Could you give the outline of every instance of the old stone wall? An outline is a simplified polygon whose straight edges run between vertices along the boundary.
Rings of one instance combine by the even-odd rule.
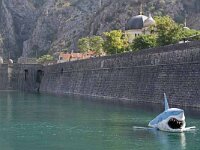
[[[4,90],[8,88],[8,65],[4,64],[0,64],[0,90]]]
[[[43,66],[36,64],[27,65],[23,64],[18,64],[8,65],[4,64],[0,65],[0,90],[5,90],[9,89],[35,92],[39,91],[43,93],[68,94],[75,94],[91,96],[102,97],[118,102],[120,101],[126,103],[138,102],[145,103],[162,103],[163,93],[165,92],[169,98],[171,104],[185,106],[200,107],[200,58],[200,41],[198,42],[194,42],[183,44],[172,45],[153,49],[148,49],[138,52],[134,52],[115,55],[78,61],[69,62],[60,64],[43,67]]]
[[[71,62],[44,67],[44,75],[40,87],[40,91],[45,93],[68,94],[76,94],[111,98],[116,101],[120,100],[127,103],[136,102],[162,103],[163,95],[164,91],[168,95],[171,104],[186,106],[200,107],[200,76],[200,42],[193,42],[189,43],[181,44],[167,46],[153,49],[149,49],[134,53],[128,53],[98,58],[93,58],[86,60]]]
[[[15,64],[12,66],[10,66],[11,71],[10,76],[10,88],[14,90],[18,90],[27,91],[35,92],[39,91],[39,89],[42,77],[43,77],[43,67],[42,65],[32,64],[26,64],[28,65],[22,64]]]

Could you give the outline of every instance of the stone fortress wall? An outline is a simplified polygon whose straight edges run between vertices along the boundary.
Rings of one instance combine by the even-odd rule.
[[[9,67],[11,71],[10,72],[10,83],[9,85],[11,89],[16,90],[20,90],[24,91],[35,92],[39,91],[39,89],[41,81],[43,74],[43,67],[42,65],[34,64],[15,64]]]
[[[0,90],[4,90],[8,89],[8,65],[6,64],[0,64]]]
[[[97,58],[93,58],[85,60],[76,61],[53,65],[44,67],[40,65],[25,65],[15,64],[9,67],[9,74],[2,73],[2,69],[6,71],[6,66],[0,66],[0,90],[7,88],[18,90],[31,91],[39,91],[43,93],[66,94],[74,94],[91,96],[102,97],[118,102],[130,103],[134,102],[141,103],[162,103],[164,91],[170,100],[170,104],[195,107],[200,107],[200,41],[187,43],[172,45],[156,48],[143,50],[139,52],[133,52]]]
[[[164,91],[168,96],[171,103],[176,105],[200,107],[200,41],[188,43],[173,45],[151,49],[147,49],[139,52],[131,53],[127,53],[91,59],[65,63],[44,67],[44,75],[40,87],[40,91],[45,93],[66,94],[75,94],[110,98],[114,101],[118,101],[120,100],[127,103],[135,102],[156,103],[162,103]]]

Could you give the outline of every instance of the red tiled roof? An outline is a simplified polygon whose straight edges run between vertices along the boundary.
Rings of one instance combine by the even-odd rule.
[[[91,51],[90,51],[86,53],[65,53],[61,52],[59,55],[59,58],[62,58],[62,60],[79,59],[83,59],[90,58],[90,57],[95,55],[95,52]]]
[[[59,57],[62,57],[63,60],[67,60],[70,59],[71,55],[72,54],[66,53],[60,53]]]

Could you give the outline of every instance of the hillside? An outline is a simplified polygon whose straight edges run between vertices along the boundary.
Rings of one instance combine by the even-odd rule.
[[[139,13],[140,4],[140,0],[61,0],[0,0],[0,32],[4,40],[3,45],[0,45],[3,49],[5,57],[9,55],[15,59],[21,56],[38,56],[50,52],[52,53],[64,49],[73,50],[77,50],[76,43],[79,38],[85,36],[100,34],[105,31],[108,31],[114,29],[123,29],[126,23],[130,17]],[[200,29],[200,4],[200,0],[144,0],[144,13],[146,16],[150,12],[154,15],[171,15],[177,22],[183,23],[185,13],[187,14],[188,26],[195,29]]]

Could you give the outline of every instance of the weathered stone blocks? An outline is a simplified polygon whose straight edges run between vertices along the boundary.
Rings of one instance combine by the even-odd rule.
[[[44,76],[40,87],[40,91],[43,92],[61,94],[76,94],[94,96],[112,98],[115,100],[121,99],[123,101],[129,100],[129,102],[162,103],[163,93],[166,92],[170,100],[170,102],[176,105],[187,106],[200,107],[200,75],[200,42],[192,42],[190,43],[173,45],[152,49],[148,49],[134,53],[128,53],[98,58],[60,64],[44,67]]]

